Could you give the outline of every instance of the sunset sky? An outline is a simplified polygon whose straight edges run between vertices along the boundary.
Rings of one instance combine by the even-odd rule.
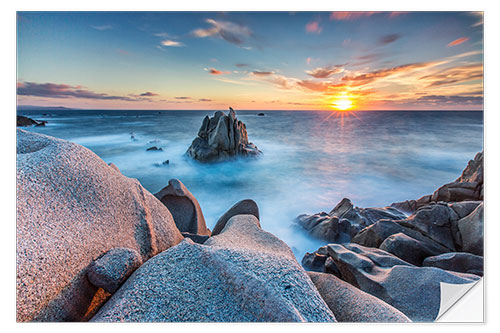
[[[17,16],[17,87],[18,105],[62,106],[75,108],[104,109],[225,109],[229,106],[241,110],[311,110],[352,109],[356,110],[483,109],[483,16],[477,12],[233,12],[226,13],[208,12],[35,13],[19,12]]]

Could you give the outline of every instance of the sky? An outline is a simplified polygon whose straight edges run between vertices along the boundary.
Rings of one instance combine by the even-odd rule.
[[[479,12],[17,12],[17,105],[58,106],[86,109],[146,109],[205,110],[233,108],[243,110],[481,110],[483,106],[483,15]]]

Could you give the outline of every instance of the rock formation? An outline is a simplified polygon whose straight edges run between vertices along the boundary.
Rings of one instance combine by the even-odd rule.
[[[205,235],[209,235],[212,233],[207,229],[205,220],[200,206],[197,200],[194,196],[184,185],[179,179],[170,179],[168,185],[155,195],[170,211],[177,227],[180,231],[192,234]]]
[[[331,274],[312,272],[307,273],[315,285],[321,295],[339,322],[408,322],[411,320],[400,311],[379,299],[345,282]]]
[[[439,313],[440,303],[440,283],[460,284],[471,283],[478,280],[479,276],[471,274],[457,273],[433,267],[416,267],[380,249],[368,248],[355,244],[330,244],[327,249],[330,256],[334,261],[339,270],[343,280],[384,301],[402,312],[413,321],[434,321]]]
[[[283,322],[334,322],[335,318],[302,267],[297,263],[292,252],[285,243],[269,233],[262,230],[256,217],[252,215],[237,215],[230,218],[222,232],[206,241],[203,245],[197,244],[188,239],[154,257],[141,266],[110,299],[91,320],[98,322],[135,321],[148,322],[154,321],[235,322],[274,321]]]
[[[484,191],[483,188],[483,151],[476,154],[473,160],[469,160],[467,167],[463,170],[462,175],[453,182],[442,186],[435,191],[432,195],[427,195],[415,200],[409,200],[392,204],[391,206],[406,212],[412,213],[422,206],[441,201],[447,202],[476,201],[483,200]]]
[[[304,228],[315,237],[331,242],[339,243],[350,242],[351,238],[364,228],[372,224],[381,219],[398,220],[406,218],[405,214],[392,207],[378,208],[364,208],[354,207],[350,199],[344,198],[328,213],[322,212],[317,214],[311,215],[304,214],[297,217],[296,222]]]
[[[79,145],[55,138],[17,129],[17,140],[17,321],[74,321],[87,320],[109,296],[100,286],[93,285],[87,277],[87,273],[96,259],[102,264],[106,259],[111,266],[107,268],[111,273],[115,268],[118,275],[127,274],[126,263],[109,259],[109,251],[116,248],[126,248],[139,253],[141,261],[146,261],[151,257],[177,244],[183,239],[168,209],[136,180],[125,177],[107,164],[91,151]]]
[[[478,256],[473,254],[462,252],[455,252],[451,253],[448,253],[436,256],[428,257],[424,260],[422,266],[431,267],[435,267],[451,271],[473,274],[480,276],[483,276],[483,270],[484,260],[482,256]]]
[[[244,123],[237,119],[233,109],[229,108],[229,112],[227,116],[221,111],[217,111],[211,119],[208,115],[204,118],[197,137],[193,141],[187,152],[189,156],[201,162],[214,162],[223,160],[233,156],[256,156],[262,153],[254,144],[249,142],[246,127]]]
[[[44,125],[48,122],[46,121],[38,121],[25,116],[17,115],[16,127],[20,127],[39,126],[46,126]]]
[[[240,201],[234,205],[224,214],[220,217],[212,231],[212,235],[216,235],[222,232],[222,231],[226,225],[227,221],[232,217],[236,215],[242,215],[247,214],[255,216],[259,221],[259,210],[257,204],[253,200],[249,199],[244,200]]]

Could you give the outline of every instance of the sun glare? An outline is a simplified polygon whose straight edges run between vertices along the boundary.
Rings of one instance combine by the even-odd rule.
[[[335,109],[342,111],[344,111],[348,110],[352,108],[353,104],[351,100],[347,98],[341,98],[343,99],[339,99],[333,102],[332,105]]]

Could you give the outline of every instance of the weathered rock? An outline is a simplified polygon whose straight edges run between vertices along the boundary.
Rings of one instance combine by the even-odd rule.
[[[483,256],[484,246],[484,235],[483,231],[484,227],[483,214],[483,203],[480,203],[474,211],[467,216],[457,221],[458,230],[460,234],[461,240],[461,251],[467,252],[481,256]]]
[[[414,265],[421,266],[424,259],[430,256],[442,253],[441,251],[436,251],[432,244],[428,244],[425,242],[417,240],[402,233],[397,233],[386,238],[379,248],[392,254]]]
[[[306,253],[303,258],[301,263],[304,268],[309,271],[321,272],[325,272],[325,263],[328,257],[328,255],[322,255],[315,252],[311,253],[307,252]]]
[[[203,120],[202,124],[199,130],[198,135],[193,141],[187,152],[189,156],[201,162],[212,162],[221,161],[234,156],[256,156],[262,153],[254,144],[249,142],[245,124],[237,119],[233,109],[229,108],[229,112],[227,116],[221,111],[217,111],[212,118],[206,116]]]
[[[434,321],[439,313],[440,303],[440,283],[458,284],[471,283],[480,278],[476,275],[452,272],[433,267],[416,267],[380,249],[367,248],[356,244],[328,244],[328,252],[335,262],[341,273],[342,279],[370,294],[377,297],[401,311],[413,321]]]
[[[210,231],[207,229],[204,217],[200,206],[197,200],[189,190],[184,185],[179,179],[170,179],[168,185],[155,195],[170,211],[177,227],[181,232],[185,232],[202,235],[210,235]]]
[[[238,202],[234,205],[225,213],[220,217],[212,231],[212,235],[216,235],[222,232],[228,220],[232,217],[236,215],[243,215],[247,214],[255,216],[259,221],[259,210],[257,205],[254,200],[249,199],[245,199]]]
[[[444,204],[439,203],[437,204],[431,204],[420,208],[411,216],[404,220],[397,222],[403,226],[411,228],[416,230],[451,250],[456,250],[454,235],[453,237],[452,224],[458,220],[458,216],[453,209]]]
[[[142,259],[140,255],[136,250],[125,248],[114,248],[105,253],[103,256],[95,260],[89,267],[87,274],[89,281],[98,288],[100,288],[109,293],[114,293],[119,287],[142,263]]]
[[[368,247],[380,247],[383,242],[389,237],[396,234],[401,233],[418,241],[426,245],[433,255],[449,252],[450,250],[415,230],[405,227],[394,221],[388,220],[380,220],[361,231],[353,237],[352,242]]]
[[[473,254],[462,252],[452,252],[426,258],[423,262],[423,266],[440,268],[446,270],[465,273],[474,274],[479,276],[483,276],[483,264],[484,260],[482,256],[478,256]]]
[[[458,219],[464,218],[465,217],[474,211],[481,202],[482,201],[464,201],[460,202],[448,203],[448,206],[454,210],[454,211],[457,215]]]
[[[114,170],[120,173],[121,173],[118,167],[113,163],[109,163],[108,165]]]
[[[397,309],[377,298],[353,286],[330,274],[314,272],[308,272],[309,276],[315,285],[324,300],[339,322],[410,322],[409,318]]]
[[[301,214],[296,218],[296,222],[300,225],[316,238],[322,239],[332,243],[349,243],[354,236],[365,227],[370,225],[381,219],[386,219],[397,220],[406,218],[405,214],[394,208],[389,207],[381,208],[364,208],[354,207],[349,199],[344,198],[328,214],[324,212],[312,215]]]
[[[98,289],[90,284],[86,276],[88,267],[95,260],[113,248],[124,247],[138,251],[143,261],[183,240],[168,209],[134,179],[130,179],[115,171],[91,151],[77,144],[43,135],[17,129],[17,135],[17,288],[17,321],[55,321],[70,320],[77,321],[86,319],[106,300]]]
[[[238,215],[231,218],[221,234],[211,237],[204,245],[196,244],[187,239],[180,244],[154,257],[141,266],[94,316],[92,321],[143,321],[184,321],[223,322],[275,321],[282,322],[300,321],[319,322],[333,322],[335,318],[302,267],[297,263],[292,252],[287,245],[272,235],[260,229],[258,220],[252,215]]]
[[[397,208],[409,213],[414,213],[418,208],[431,204],[429,203],[444,202],[477,201],[483,199],[483,151],[476,154],[473,160],[469,161],[461,176],[454,182],[444,185],[439,188],[431,195],[424,196],[417,200],[408,200],[391,204],[391,207]]]

